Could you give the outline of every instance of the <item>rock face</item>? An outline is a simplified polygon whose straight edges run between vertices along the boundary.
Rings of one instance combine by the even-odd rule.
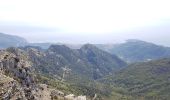
[[[5,51],[0,51],[0,64],[1,76],[3,80],[1,80],[2,84],[4,84],[5,85],[1,85],[1,88],[7,87],[6,88],[3,92],[3,90],[1,90],[1,97],[6,100],[7,99],[33,99],[34,97],[32,93],[33,90],[34,92],[35,83],[34,78],[31,74],[31,62],[28,61],[28,57],[23,53],[24,52],[15,48],[10,48]],[[4,81],[5,79],[7,81]],[[14,53],[11,53],[12,52]]]
[[[9,48],[6,50],[0,50],[0,100],[67,100],[64,93],[55,89],[53,89],[49,88],[46,84],[37,84],[35,77],[36,78],[34,71],[32,67],[32,62],[30,62],[30,59],[25,51],[15,48]],[[82,99],[82,97],[75,97],[72,99],[69,100],[85,100],[87,99]]]

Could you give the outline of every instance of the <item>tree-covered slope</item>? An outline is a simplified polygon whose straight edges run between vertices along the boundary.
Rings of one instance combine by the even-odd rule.
[[[108,77],[105,79],[101,81],[104,82],[107,84],[113,85],[115,87],[123,88],[122,89],[121,93],[120,91],[119,93],[130,96],[132,96],[135,98],[142,98],[145,100],[169,100],[170,96],[170,90],[169,92],[170,86],[170,59],[160,59],[162,60],[150,61],[151,62],[138,63],[132,64],[127,67],[119,72],[118,72],[113,76]]]

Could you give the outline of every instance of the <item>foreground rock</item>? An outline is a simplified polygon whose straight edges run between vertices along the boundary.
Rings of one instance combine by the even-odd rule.
[[[10,49],[0,51],[0,100],[67,100],[64,93],[60,91],[53,89],[49,88],[46,84],[37,84],[36,81],[34,71],[32,67],[32,62],[31,64],[30,60],[25,52],[19,49],[13,48],[8,48]],[[72,99],[67,99],[70,100],[85,100],[87,99],[82,99],[82,97],[76,97]]]

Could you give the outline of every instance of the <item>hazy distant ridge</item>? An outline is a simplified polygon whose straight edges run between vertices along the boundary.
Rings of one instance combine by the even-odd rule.
[[[0,48],[4,48],[13,47],[23,46],[27,44],[27,42],[24,38],[12,35],[4,34],[5,33],[0,33]]]

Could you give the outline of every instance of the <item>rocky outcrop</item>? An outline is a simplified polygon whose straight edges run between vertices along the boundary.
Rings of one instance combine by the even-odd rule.
[[[6,50],[0,50],[0,100],[67,100],[65,94],[62,92],[58,90],[49,88],[46,84],[37,84],[36,80],[36,76],[32,67],[33,64],[32,63],[29,57],[25,51],[15,48],[9,48]],[[67,99],[70,100],[85,100],[87,99],[82,99],[82,97],[75,97],[72,99]],[[33,50],[34,52],[36,51],[34,50]]]
[[[4,90],[2,89],[0,90],[1,92],[0,98],[1,97],[6,100],[11,99],[13,100],[17,99],[21,99],[25,100],[30,99],[34,99],[34,96],[32,92],[35,91],[35,82],[33,74],[32,76],[31,67],[31,62],[29,62],[28,58],[25,53],[21,50],[14,48],[9,48],[9,49],[1,51],[0,52],[0,67],[1,79],[5,79],[0,81],[2,82],[0,83],[5,84],[0,86],[2,88],[8,88]]]

